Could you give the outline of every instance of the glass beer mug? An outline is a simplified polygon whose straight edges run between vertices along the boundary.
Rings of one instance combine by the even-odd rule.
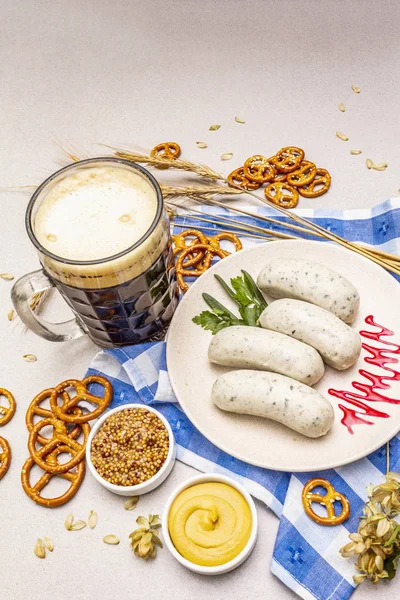
[[[178,297],[168,215],[164,206],[161,190],[155,178],[141,166],[124,160],[112,158],[96,158],[78,162],[60,170],[47,179],[34,193],[27,208],[26,221],[27,232],[38,253],[42,268],[19,279],[12,288],[12,301],[18,314],[27,327],[37,334],[51,341],[66,341],[87,334],[99,346],[110,347],[139,343],[162,336],[176,308]],[[47,290],[56,287],[75,314],[75,318],[62,323],[50,323],[31,310],[30,303],[33,294]]]

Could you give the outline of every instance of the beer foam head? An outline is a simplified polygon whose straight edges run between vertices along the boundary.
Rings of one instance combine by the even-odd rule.
[[[115,164],[105,164],[101,166],[83,166],[67,174],[43,190],[43,197],[34,215],[32,224],[35,236],[44,248],[61,258],[80,261],[98,260],[110,257],[126,250],[138,241],[150,228],[155,218],[157,210],[157,193],[148,180],[125,165]]]

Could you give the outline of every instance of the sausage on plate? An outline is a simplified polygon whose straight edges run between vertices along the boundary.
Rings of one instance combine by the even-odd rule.
[[[290,378],[277,374],[251,370],[238,370],[229,372],[219,377],[214,384],[212,390],[212,401],[216,406],[225,411],[251,415],[267,418],[278,422],[310,438],[317,438],[327,434],[334,421],[334,412],[332,406],[328,400],[314,389]]]

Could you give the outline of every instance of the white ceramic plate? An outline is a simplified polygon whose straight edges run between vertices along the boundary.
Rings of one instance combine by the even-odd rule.
[[[172,387],[186,415],[202,434],[214,444],[231,455],[252,464],[272,469],[287,471],[312,471],[340,466],[364,457],[397,434],[400,429],[400,404],[372,401],[365,402],[370,408],[386,413],[387,417],[365,417],[359,408],[359,415],[374,424],[356,424],[352,435],[342,423],[343,413],[339,404],[355,411],[357,407],[328,393],[330,388],[352,392],[357,402],[364,399],[365,391],[351,387],[353,381],[373,385],[358,371],[363,370],[376,375],[393,377],[393,373],[364,360],[372,355],[364,348],[356,365],[346,371],[339,372],[327,366],[325,375],[314,388],[330,399],[335,411],[335,423],[327,435],[316,440],[304,437],[280,424],[263,418],[224,412],[213,405],[210,398],[212,386],[217,376],[231,369],[208,364],[207,351],[212,334],[192,322],[192,318],[207,308],[202,296],[203,291],[209,293],[235,312],[235,305],[222,289],[214,277],[215,272],[229,282],[229,278],[240,274],[241,269],[247,270],[255,279],[267,260],[278,257],[299,257],[320,262],[334,269],[352,281],[360,293],[361,303],[357,319],[353,326],[358,330],[377,332],[378,328],[364,321],[371,314],[376,322],[393,331],[396,335],[381,338],[389,342],[400,344],[399,283],[380,267],[355,253],[327,243],[304,241],[285,241],[262,244],[239,252],[219,262],[194,283],[181,302],[175,314],[169,330],[167,345],[167,364]],[[375,388],[375,392],[400,401],[400,381],[386,381],[385,389]],[[362,342],[380,348],[386,346],[379,341],[362,337]],[[387,367],[400,371],[395,353],[388,353],[389,357],[395,361]],[[386,344],[388,351],[394,348]]]

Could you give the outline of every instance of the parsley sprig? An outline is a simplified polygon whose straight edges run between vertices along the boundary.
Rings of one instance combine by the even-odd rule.
[[[193,322],[210,331],[215,334],[222,329],[234,325],[259,326],[258,319],[263,310],[268,306],[261,292],[253,279],[248,272],[242,270],[242,275],[230,279],[231,287],[218,275],[214,275],[217,280],[229,296],[234,300],[238,307],[239,317],[233,313],[212,296],[206,293],[202,294],[203,298],[211,310],[203,311],[200,315],[193,317]]]

